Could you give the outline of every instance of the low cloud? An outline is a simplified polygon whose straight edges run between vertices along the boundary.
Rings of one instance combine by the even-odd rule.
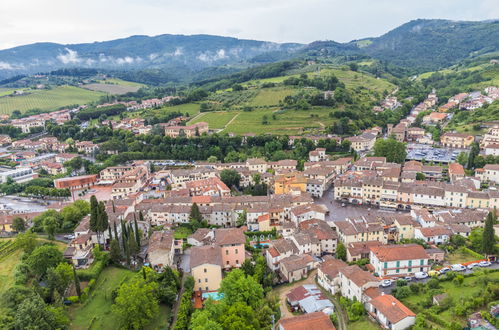
[[[14,70],[14,68],[11,64],[6,62],[0,61],[0,70]]]
[[[65,48],[66,53],[58,55],[57,58],[59,60],[64,64],[74,64],[79,63],[82,61],[79,57],[77,51],[72,50],[68,48]]]

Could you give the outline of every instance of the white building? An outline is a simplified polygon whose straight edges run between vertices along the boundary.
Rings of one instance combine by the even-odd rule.
[[[426,272],[430,270],[429,257],[427,253],[421,245],[413,244],[406,244],[404,245],[396,245],[374,246],[370,248],[370,262],[376,273],[383,277],[386,276],[404,276],[416,273],[417,272]]]

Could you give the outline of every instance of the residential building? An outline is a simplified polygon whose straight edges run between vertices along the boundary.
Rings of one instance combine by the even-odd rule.
[[[413,274],[417,272],[426,272],[430,269],[429,260],[429,256],[421,245],[413,244],[406,244],[402,245],[392,245],[378,246],[371,247],[370,262],[376,272],[381,276],[404,276]]]
[[[147,252],[147,259],[151,265],[155,269],[160,270],[165,267],[170,267],[174,266],[173,257],[174,259],[174,241],[172,232],[160,231],[154,231],[149,239],[149,244]]]
[[[278,329],[281,330],[334,330],[336,329],[331,320],[329,316],[324,313],[320,312],[312,313],[289,317],[280,319],[278,323]]]
[[[196,246],[191,248],[190,267],[192,275],[194,279],[194,291],[215,291],[219,289],[222,278],[222,251],[219,246],[211,245],[206,246]]]
[[[193,125],[185,126],[165,126],[165,135],[174,138],[181,136],[186,136],[184,137],[190,138],[195,136],[199,136],[205,133],[208,133],[209,129],[208,123],[204,122],[199,122]]]
[[[465,149],[469,148],[474,141],[474,136],[469,134],[461,133],[452,133],[448,132],[450,133],[444,133],[441,137],[441,144],[445,147],[454,148]]]
[[[408,308],[397,299],[391,295],[387,294],[382,294],[369,301],[368,308],[369,313],[380,323],[383,328],[394,330],[403,330],[412,327],[415,323],[416,314]]]

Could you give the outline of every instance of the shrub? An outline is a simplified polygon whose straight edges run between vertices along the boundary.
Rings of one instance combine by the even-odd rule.
[[[93,279],[97,279],[100,274],[107,264],[108,261],[107,258],[103,258],[105,259],[99,261],[95,261],[90,267],[91,268],[81,270],[77,270],[77,274],[80,281],[89,281]]]
[[[431,279],[427,282],[427,284],[428,288],[432,289],[436,289],[440,287],[439,280],[437,278],[433,278]]]
[[[78,296],[70,296],[66,298],[68,299],[67,300],[73,303],[74,305],[74,303],[78,303],[80,300]]]

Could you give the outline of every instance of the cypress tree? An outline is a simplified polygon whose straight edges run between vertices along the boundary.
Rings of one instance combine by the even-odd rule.
[[[110,247],[110,255],[109,253],[111,260],[118,265],[121,258],[121,252],[118,240],[117,239],[113,239],[111,242]]]
[[[132,235],[130,235],[128,239],[129,254],[133,257],[134,257],[137,255],[138,251],[138,247],[134,236]]]
[[[141,244],[140,239],[140,234],[139,232],[137,220],[134,220],[134,226],[135,236],[136,242],[139,248],[140,248]]]
[[[142,223],[144,221],[144,217],[141,209],[139,212],[139,219]]]
[[[482,250],[484,254],[489,255],[494,254],[496,241],[495,239],[494,230],[493,226],[495,222],[494,216],[492,212],[489,212],[489,213],[486,220],[485,227],[483,232],[482,241]]]
[[[109,241],[110,243],[113,239],[112,233],[111,226],[108,226],[108,231]]]
[[[127,245],[126,238],[126,230],[123,221],[121,221],[121,238],[123,250],[126,254]]]
[[[81,291],[80,282],[77,275],[76,270],[73,264],[73,278],[76,292],[78,297],[81,297]]]
[[[95,232],[98,233],[98,210],[99,212],[98,205],[99,207],[98,202],[95,196],[96,195],[92,195],[90,199],[90,229]]]
[[[117,229],[117,227],[116,222],[113,223],[114,227],[114,236],[116,240],[119,240]]]
[[[104,233],[107,228],[108,230],[109,225],[108,216],[106,211],[104,202],[101,201],[99,204],[98,221],[98,227],[100,232],[103,233]]]

